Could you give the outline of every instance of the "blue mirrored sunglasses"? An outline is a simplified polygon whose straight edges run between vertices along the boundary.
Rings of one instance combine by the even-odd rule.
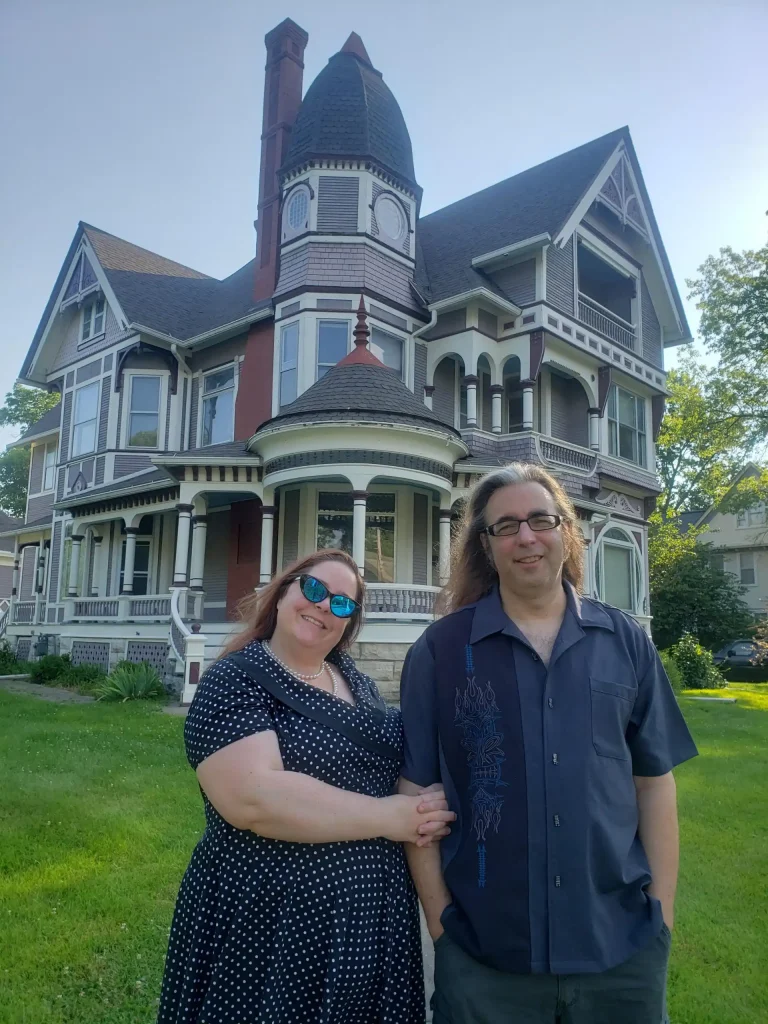
[[[352,598],[343,594],[333,594],[323,582],[312,575],[303,574],[294,578],[298,580],[301,592],[306,599],[312,603],[318,604],[330,597],[330,610],[333,615],[340,618],[350,618],[361,605]]]

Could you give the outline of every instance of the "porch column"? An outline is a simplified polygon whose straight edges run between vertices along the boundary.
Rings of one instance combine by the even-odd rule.
[[[138,527],[126,527],[125,552],[122,593],[127,594],[133,593],[136,540],[138,533]]]
[[[477,425],[477,386],[478,380],[477,376],[470,375],[464,377],[467,393],[467,426],[472,427]]]
[[[193,505],[183,504],[177,504],[176,509],[178,514],[176,547],[173,582],[173,587],[188,586],[188,564],[191,517],[193,510]]]
[[[14,561],[12,579],[12,597],[18,597],[20,562],[19,554],[17,553]]]
[[[73,535],[71,538],[71,552],[69,578],[68,583],[67,596],[73,598],[78,596],[77,586],[78,582],[80,557],[81,545],[84,538],[82,535]]]
[[[523,401],[522,406],[523,430],[533,430],[533,404],[534,386],[535,382],[532,380],[526,380],[522,382],[523,390],[522,395]]]
[[[190,567],[190,587],[195,590],[203,590],[203,584],[207,528],[207,515],[197,515],[192,517],[192,527],[193,531]]]
[[[43,542],[37,549],[38,553],[36,575],[36,584],[35,589],[37,594],[42,594],[44,589],[45,574],[47,558],[47,550]]]
[[[435,386],[425,385],[424,388],[424,402],[428,409],[433,410],[433,395],[435,390]]]
[[[366,507],[368,492],[364,491],[353,491],[353,548],[352,555],[362,577],[365,572],[365,540],[366,518]]]
[[[275,506],[265,505],[261,509],[262,515],[261,544],[260,555],[260,568],[259,581],[260,585],[268,584],[272,577],[272,562],[273,532],[275,512]]]
[[[450,575],[450,558],[451,554],[450,550],[451,534],[451,508],[440,509],[439,516],[439,552],[438,563],[439,585],[444,587],[447,583]]]
[[[93,548],[91,572],[91,596],[99,596],[99,583],[102,543],[102,537],[94,534],[93,538],[94,544]]]
[[[503,386],[499,385],[493,385],[490,390],[491,392],[492,418],[492,432],[496,434],[501,434],[502,430],[502,397],[504,390]]]
[[[589,422],[589,444],[591,449],[598,452],[600,447],[599,434],[600,410],[596,408],[588,408]]]

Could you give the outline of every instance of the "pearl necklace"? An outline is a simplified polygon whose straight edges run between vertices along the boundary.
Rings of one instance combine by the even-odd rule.
[[[267,652],[277,664],[281,666],[286,672],[304,682],[308,683],[320,677],[326,671],[331,680],[332,684],[332,694],[338,697],[338,682],[335,673],[333,673],[328,663],[324,660],[320,670],[313,674],[302,674],[291,668],[278,658],[266,639],[262,643]]]

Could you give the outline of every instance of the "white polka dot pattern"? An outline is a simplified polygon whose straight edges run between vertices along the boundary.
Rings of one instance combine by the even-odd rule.
[[[170,935],[158,1024],[422,1024],[425,1018],[419,923],[416,899],[401,846],[384,839],[318,844],[293,843],[271,839],[229,826],[203,796],[207,825],[182,882]],[[392,792],[400,767],[402,728],[399,710],[383,707],[374,683],[359,673],[348,655],[330,657],[346,677],[355,699],[354,705],[292,677],[269,658],[260,643],[252,643],[240,653],[255,665],[267,670],[293,699],[338,721],[338,730],[287,707],[227,658],[212,665],[203,676],[185,725],[186,754],[193,768],[217,750],[245,736],[271,729],[277,733],[285,769],[306,774],[343,789],[382,798]],[[352,741],[355,732],[394,749],[392,759]]]

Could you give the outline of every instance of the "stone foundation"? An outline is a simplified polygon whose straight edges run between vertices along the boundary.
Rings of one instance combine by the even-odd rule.
[[[349,652],[355,661],[359,670],[368,675],[375,681],[383,698],[389,703],[398,703],[401,671],[405,657],[411,645],[410,643],[354,643]]]

